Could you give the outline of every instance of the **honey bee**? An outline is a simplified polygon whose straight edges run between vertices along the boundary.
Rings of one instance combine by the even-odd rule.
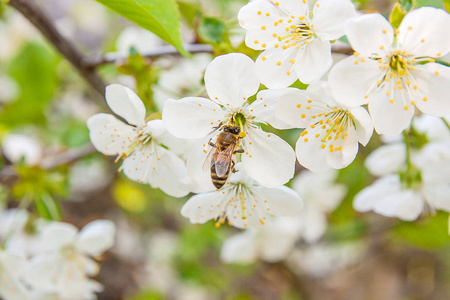
[[[204,170],[209,167],[212,183],[218,190],[225,184],[231,172],[235,172],[234,167],[235,162],[233,160],[232,155],[238,153],[243,153],[244,149],[237,149],[239,146],[239,140],[241,131],[239,126],[231,125],[223,126],[223,131],[219,134],[215,143],[209,142],[209,144],[212,148],[203,166]]]

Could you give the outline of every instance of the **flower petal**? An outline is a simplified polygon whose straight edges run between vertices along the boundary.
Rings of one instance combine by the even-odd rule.
[[[297,159],[302,166],[314,172],[324,172],[330,168],[326,161],[326,153],[322,147],[322,142],[313,140],[306,142],[304,137],[300,137],[297,142],[295,150]]]
[[[295,153],[289,144],[275,134],[267,133],[259,129],[251,129],[243,141],[243,148],[245,151],[241,158],[246,172],[251,177],[266,187],[274,187],[282,185],[294,176]]]
[[[273,188],[269,188],[261,186],[255,190],[259,193],[260,201],[267,201],[267,211],[271,214],[278,216],[298,216],[302,211],[303,206],[303,202],[295,191],[285,186],[277,187]]]
[[[220,256],[222,261],[226,263],[231,263],[248,264],[254,262],[257,258],[255,241],[254,240],[256,232],[250,231],[245,231],[245,232],[233,235],[229,238],[223,243]]]
[[[416,57],[437,57],[445,55],[450,51],[450,32],[446,29],[450,27],[450,15],[443,10],[432,7],[423,7],[407,13],[398,29],[398,42],[401,46],[403,50]]]
[[[365,165],[371,174],[377,176],[381,176],[394,173],[399,171],[404,168],[406,161],[406,151],[405,146],[402,142],[401,144],[396,143],[391,145],[385,145],[376,149],[367,157],[365,161]]]
[[[251,96],[257,93],[260,83],[256,71],[254,61],[246,55],[239,53],[232,53],[216,57],[208,66],[205,72],[204,81],[205,79],[205,86],[209,96],[214,101],[221,104],[226,107],[229,106],[233,108],[239,107]]]
[[[446,184],[432,184],[430,185],[425,185],[423,189],[423,194],[430,206],[443,211],[450,212],[450,185]]]
[[[226,205],[231,197],[228,193],[222,194],[222,192],[218,192],[214,191],[214,192],[205,193],[196,195],[191,197],[184,205],[181,210],[181,215],[189,219],[191,223],[204,223],[221,215],[224,210]]]
[[[371,117],[365,109],[361,107],[355,107],[357,108],[353,108],[349,109],[353,119],[354,124],[355,122],[356,131],[358,136],[358,140],[361,144],[365,146],[370,140],[372,136],[374,128],[373,125]]]
[[[407,96],[402,96],[402,91],[397,90],[393,90],[390,96],[387,96],[384,89],[381,89],[375,93],[368,106],[369,112],[372,118],[375,130],[380,134],[385,134],[390,136],[394,136],[399,134],[408,127],[414,114],[414,106],[410,106],[402,100]],[[389,100],[394,99],[393,103]]]
[[[366,104],[373,97],[369,94],[371,89],[381,77],[383,75],[383,71],[379,69],[379,63],[376,61],[368,59],[362,61],[353,55],[337,63],[331,70],[329,76],[329,83],[331,91],[337,102],[350,107],[360,106]]]
[[[348,21],[345,27],[346,34],[353,49],[362,56],[370,56],[374,54],[385,56],[391,50],[394,37],[394,30],[387,20],[380,14],[376,13],[369,14],[365,14],[357,18],[352,19]]]
[[[130,89],[124,86],[117,84],[111,84],[106,87],[105,96],[108,105],[114,113],[120,116],[125,119],[128,123],[132,125],[143,126],[145,123],[145,113],[146,115],[145,107],[143,103],[139,97]]]
[[[135,127],[126,124],[109,114],[95,114],[88,119],[87,124],[89,131],[90,139],[95,148],[100,152],[107,155],[117,155],[126,152],[131,145],[133,139],[137,136]]]
[[[331,43],[328,41],[323,41],[319,39],[315,39],[304,47],[302,52],[298,54],[294,65],[295,71],[300,81],[304,83],[310,83],[321,78],[330,68],[332,64],[331,47]]]
[[[213,149],[209,144],[210,140],[213,144],[215,140],[215,134],[208,136],[204,139],[193,142],[188,155],[186,163],[186,167],[188,176],[198,184],[203,191],[209,191],[216,190],[211,180],[211,172],[210,170],[211,166],[209,161],[205,161],[210,158],[210,153]]]
[[[115,229],[114,223],[108,220],[98,220],[91,222],[82,228],[80,232],[77,239],[76,246],[81,252],[94,256],[100,255],[107,250],[112,247],[114,243]]]
[[[318,0],[314,6],[313,11],[314,16],[312,20],[314,32],[323,40],[334,40],[339,38],[344,35],[344,25],[347,20],[355,16],[355,7],[349,0]]]
[[[450,101],[448,101],[448,96],[450,93],[450,68],[436,63],[429,63],[423,66],[417,65],[414,71],[411,72],[414,77],[419,92],[423,98],[415,100],[416,106],[424,113],[439,117],[443,117],[450,113]]]
[[[195,139],[204,137],[213,130],[213,127],[217,127],[224,119],[224,114],[220,106],[212,101],[204,98],[192,97],[188,97],[178,100],[169,99],[166,101],[162,115],[162,119],[168,131],[176,137],[181,138]]]
[[[260,122],[267,123],[274,127],[278,129],[289,129],[293,127],[286,122],[285,123],[284,117],[280,119],[276,117],[276,108],[278,100],[284,97],[285,90],[270,90],[269,89],[260,91],[257,95],[257,99],[253,103],[248,106],[247,111],[250,110],[250,113],[255,117],[254,122]]]
[[[41,241],[44,252],[46,250],[58,250],[75,242],[75,239],[78,232],[78,229],[74,226],[72,224],[60,222],[52,222],[52,223],[45,225],[41,232]]]
[[[276,45],[276,48],[271,48],[266,50],[259,55],[255,62],[259,78],[266,87],[274,89],[284,88],[292,84],[298,79],[295,71],[294,70],[294,63],[299,51],[295,46],[288,47],[285,49]]]
[[[335,169],[341,169],[348,166],[351,162],[352,163],[356,156],[358,151],[358,139],[356,131],[354,127],[349,127],[346,132],[346,135],[337,136],[337,140],[335,137],[332,143],[328,142],[329,147],[333,144],[333,152],[330,148],[321,150],[326,152],[326,158],[327,164],[331,167]]]

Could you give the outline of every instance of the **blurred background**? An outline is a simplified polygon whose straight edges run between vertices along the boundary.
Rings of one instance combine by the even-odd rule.
[[[84,78],[23,15],[9,5],[0,4],[0,138],[2,146],[0,161],[0,201],[6,207],[17,207],[25,199],[36,201],[45,198],[57,208],[53,212],[49,204],[44,208],[28,203],[28,209],[41,217],[69,222],[80,228],[93,220],[103,218],[111,220],[117,225],[116,245],[101,257],[101,271],[96,278],[105,288],[98,299],[193,299],[303,299],[312,300],[335,299],[412,299],[450,299],[450,243],[447,214],[439,212],[410,223],[369,213],[356,213],[352,206],[353,196],[374,180],[363,164],[365,157],[382,143],[375,135],[367,147],[361,148],[357,158],[351,165],[332,176],[334,184],[345,187],[335,206],[321,212],[325,220],[324,231],[311,240],[296,232],[288,238],[290,247],[278,258],[264,259],[264,248],[280,249],[282,244],[279,240],[283,232],[253,233],[248,238],[252,245],[241,248],[254,254],[252,258],[241,259],[230,257],[223,246],[229,239],[242,231],[229,226],[215,227],[213,221],[199,226],[191,223],[180,215],[180,209],[188,198],[175,199],[156,189],[132,181],[116,171],[120,164],[114,164],[114,157],[106,157],[91,147],[86,121],[92,114],[109,111],[100,92],[105,86],[92,79],[92,69],[106,83],[119,83],[135,90],[150,111],[157,112],[167,98],[180,98],[203,93],[203,72],[213,56],[230,52],[242,52],[254,58],[259,54],[243,45],[244,31],[237,25],[237,12],[248,1],[232,0],[189,0],[178,1],[182,17],[182,38],[184,43],[209,45],[203,53],[195,54],[191,60],[175,54],[154,53],[154,49],[163,49],[164,42],[153,34],[135,25],[93,0],[36,0],[36,4],[46,13],[54,27],[89,60]],[[387,16],[395,2],[386,0],[362,0],[353,2],[361,12],[378,11]],[[298,130],[276,131],[293,146],[298,136]],[[416,6],[431,5],[443,8],[442,1],[416,0]],[[298,166],[297,174],[306,173]],[[310,192],[320,194],[320,188]]]

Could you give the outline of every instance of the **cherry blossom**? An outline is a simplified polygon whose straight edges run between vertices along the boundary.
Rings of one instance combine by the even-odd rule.
[[[247,30],[245,41],[247,46],[256,50],[264,50],[256,61],[257,68],[263,84],[270,88],[283,88],[288,86],[298,79],[304,83],[308,83],[321,78],[332,65],[331,48],[330,41],[340,38],[344,33],[344,22],[355,15],[354,5],[349,0],[320,0],[315,2],[312,9],[308,5],[314,1],[298,0],[256,0],[250,2],[241,9],[238,15],[240,25]]]
[[[189,219],[193,223],[204,223],[211,219],[216,219],[216,226],[221,226],[227,219],[229,224],[239,228],[256,228],[261,227],[272,218],[276,216],[294,216],[300,214],[302,206],[302,201],[298,195],[291,189],[284,186],[271,188],[264,187],[251,178],[241,169],[242,163],[236,165],[238,172],[231,175],[228,183],[222,189],[211,192],[198,194],[190,198],[181,210],[181,214]]]
[[[122,158],[124,160],[121,168],[126,176],[141,183],[149,183],[152,187],[159,188],[169,195],[176,197],[183,197],[189,193],[189,186],[181,182],[186,178],[185,162],[170,149],[178,149],[184,141],[175,138],[167,132],[161,120],[155,120],[145,121],[145,109],[144,105],[137,95],[130,89],[113,83],[106,88],[106,100],[112,111],[130,123],[126,124],[110,114],[96,114],[88,120],[87,124],[90,131],[90,139],[97,150],[107,155],[117,155],[117,161]]]
[[[330,72],[329,79],[333,94],[338,102],[348,106],[356,106],[367,104],[376,131],[381,134],[392,135],[397,135],[409,125],[414,112],[414,106],[424,113],[434,116],[441,117],[450,113],[450,103],[446,98],[450,91],[450,69],[443,65],[436,63],[434,59],[445,55],[450,51],[450,33],[447,29],[450,25],[450,16],[443,10],[430,7],[423,7],[412,11],[405,16],[398,30],[394,30],[387,20],[379,14],[367,14],[349,21],[346,27],[346,34],[352,46],[356,51],[354,55],[338,63]]]
[[[274,126],[281,126],[285,124],[274,117],[275,101],[273,97],[266,98],[266,91],[261,91],[254,102],[250,103],[247,99],[257,92],[260,84],[254,62],[248,57],[242,54],[234,53],[216,57],[206,69],[205,78],[205,86],[211,100],[198,97],[187,97],[180,100],[168,99],[165,105],[162,118],[166,127],[170,133],[179,138],[196,139],[187,161],[187,174],[201,185],[212,189],[209,168],[203,169],[203,163],[211,149],[210,144],[215,142],[225,126],[233,125],[240,127],[239,142],[243,150],[241,160],[248,175],[266,187],[275,187],[286,183],[294,174],[295,153],[289,145],[275,134],[266,132],[261,129],[260,124],[268,123]]]
[[[365,146],[369,141],[373,132],[373,127],[370,117],[365,109],[361,107],[349,108],[336,103],[327,91],[326,83],[320,82],[310,85],[306,91],[290,88],[272,92],[266,92],[278,100],[276,111],[276,116],[294,128],[304,128],[296,144],[296,150],[297,158],[300,164],[312,171],[319,172],[324,171],[330,168],[339,169],[346,167],[354,160],[358,151],[358,142]]]

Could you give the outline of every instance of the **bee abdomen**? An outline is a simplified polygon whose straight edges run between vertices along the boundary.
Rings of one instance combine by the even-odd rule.
[[[218,189],[220,189],[226,182],[228,178],[228,175],[221,177],[217,176],[217,174],[212,172],[211,173],[211,177],[213,185]]]

